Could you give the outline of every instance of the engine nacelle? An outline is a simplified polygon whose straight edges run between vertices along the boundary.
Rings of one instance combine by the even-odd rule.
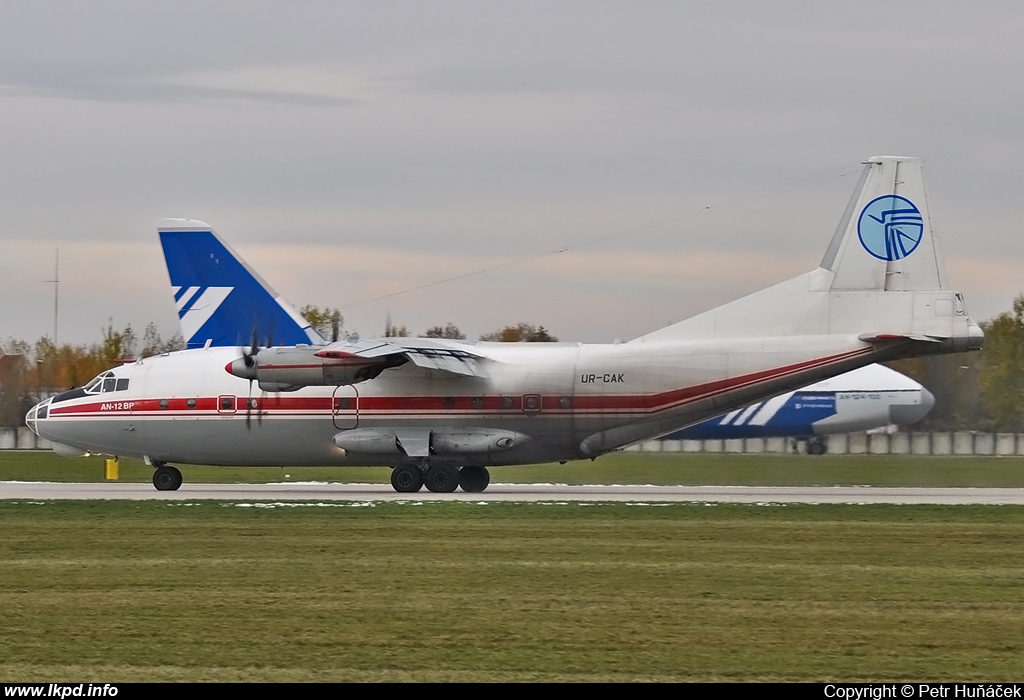
[[[321,353],[322,348],[307,346],[264,348],[255,354],[239,358],[226,365],[225,370],[234,376],[259,382],[261,387],[268,391],[292,390],[307,386],[335,386],[359,383],[376,377],[385,369],[403,364],[408,360],[404,357],[393,355],[371,358],[366,358],[354,355],[324,357]]]
[[[336,445],[347,452],[366,455],[384,455],[401,456],[404,452],[399,448],[396,434],[392,431],[383,429],[355,429],[342,432],[334,436],[333,441]]]
[[[477,455],[503,451],[517,447],[529,441],[530,437],[524,434],[512,431],[486,428],[463,428],[439,431],[425,431],[424,437],[429,432],[430,453],[438,455]],[[393,429],[361,428],[337,433],[332,440],[337,446],[351,453],[369,455],[382,455],[401,456],[405,454],[397,434]]]
[[[485,453],[507,450],[525,443],[529,440],[528,436],[517,432],[497,429],[462,429],[460,430],[436,431],[432,432],[431,447],[436,454],[462,454]]]

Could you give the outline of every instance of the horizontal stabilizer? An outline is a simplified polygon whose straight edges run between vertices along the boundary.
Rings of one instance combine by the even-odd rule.
[[[940,340],[929,336],[919,335],[894,334],[886,333],[866,333],[857,337],[861,341],[874,344],[879,343],[907,341],[914,341],[934,343],[940,343]]]

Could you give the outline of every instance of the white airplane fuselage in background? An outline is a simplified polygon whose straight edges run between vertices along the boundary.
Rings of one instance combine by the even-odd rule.
[[[418,490],[422,478],[434,490],[486,488],[485,466],[591,458],[868,364],[906,356],[963,351],[980,347],[983,334],[966,313],[962,296],[949,288],[941,258],[932,237],[918,160],[881,156],[867,162],[859,187],[818,269],[625,344],[506,344],[396,338],[315,346],[190,350],[147,359],[115,369],[85,389],[67,392],[37,406],[26,417],[31,428],[64,449],[143,457],[157,466],[157,488],[178,488],[168,463],[245,464],[385,464],[396,466],[392,483],[400,490]]]
[[[702,422],[668,435],[665,439],[731,439],[769,437],[789,437],[808,440],[807,449],[813,454],[824,454],[825,443],[817,438],[833,434],[870,430],[887,426],[908,426],[922,420],[934,406],[935,398],[925,387],[905,375],[882,365],[872,364],[725,414]]]

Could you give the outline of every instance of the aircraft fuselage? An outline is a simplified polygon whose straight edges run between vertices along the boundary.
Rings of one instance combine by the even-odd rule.
[[[45,439],[91,452],[147,458],[154,462],[229,465],[280,465],[401,464],[415,456],[417,435],[427,439],[431,461],[474,466],[533,463],[594,457],[828,376],[900,354],[902,344],[872,345],[846,335],[812,336],[602,345],[481,343],[467,346],[480,356],[488,377],[453,376],[409,364],[385,370],[377,378],[351,385],[314,387],[270,394],[225,369],[242,355],[242,348],[190,350],[144,359],[112,370],[107,392],[102,382],[87,393],[82,388],[60,395],[28,417],[30,425]]]

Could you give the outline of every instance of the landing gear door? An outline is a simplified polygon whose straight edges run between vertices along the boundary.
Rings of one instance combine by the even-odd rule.
[[[344,430],[357,428],[359,422],[358,409],[359,397],[358,392],[354,385],[341,385],[335,389],[332,399],[332,414],[333,422],[336,428]]]

